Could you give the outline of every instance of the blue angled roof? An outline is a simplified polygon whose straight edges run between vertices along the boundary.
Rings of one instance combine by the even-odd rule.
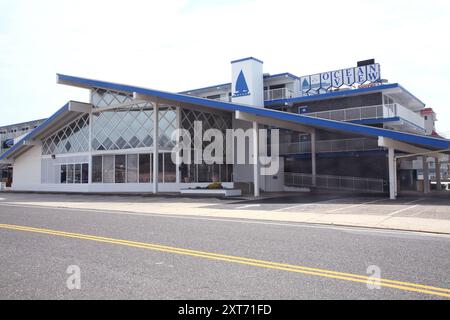
[[[327,130],[331,130],[376,137],[384,137],[425,147],[427,148],[441,150],[450,148],[450,140],[408,133],[344,122],[330,120],[311,117],[303,115],[233,103],[212,100],[180,94],[145,88],[108,82],[76,77],[65,75],[58,75],[58,83],[85,88],[100,88],[123,92],[141,94],[185,104],[196,105],[231,112],[239,111],[259,116],[272,118],[278,120],[290,122]],[[30,140],[47,128],[57,119],[65,113],[70,111],[70,102],[60,109],[42,124],[22,139],[5,153],[0,156],[0,160],[5,159],[13,155]]]
[[[113,90],[121,92],[136,93],[152,96],[158,98],[165,99],[177,102],[196,105],[218,109],[231,112],[238,111],[244,112],[260,116],[269,117],[279,120],[287,121],[319,128],[377,137],[380,136],[389,138],[434,149],[446,149],[450,148],[450,140],[390,130],[351,123],[310,117],[308,116],[251,106],[213,100],[180,94],[133,86],[70,76],[66,75],[58,75],[58,82],[64,84],[86,88],[101,88]],[[373,88],[366,88],[358,90],[367,90]]]

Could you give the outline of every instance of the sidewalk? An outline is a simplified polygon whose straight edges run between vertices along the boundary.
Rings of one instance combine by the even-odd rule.
[[[424,198],[409,202],[390,202],[386,199],[347,198],[291,204],[291,208],[282,203],[282,199],[276,203],[277,208],[281,206],[281,209],[273,209],[274,205],[261,199],[262,205],[255,200],[246,202],[231,200],[221,200],[212,198],[204,199],[200,198],[120,196],[88,195],[60,195],[0,193],[0,204],[66,208],[106,211],[119,211],[138,214],[151,214],[239,219],[247,219],[265,221],[291,222],[361,227],[450,234],[450,206],[445,202],[433,203]]]

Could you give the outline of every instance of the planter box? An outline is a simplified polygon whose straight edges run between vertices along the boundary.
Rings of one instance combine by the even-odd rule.
[[[196,195],[215,196],[234,197],[243,195],[240,189],[215,189],[211,190],[207,189],[182,189],[181,188],[180,193],[186,195]]]

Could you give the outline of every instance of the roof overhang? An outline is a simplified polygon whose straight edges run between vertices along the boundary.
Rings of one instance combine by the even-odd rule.
[[[74,101],[70,101],[49,118],[46,120],[39,126],[27,134],[9,149],[0,156],[0,160],[4,160],[13,159],[19,156],[37,144],[38,139],[50,135],[60,129],[67,124],[79,117],[81,113],[89,113],[92,107],[90,104]]]

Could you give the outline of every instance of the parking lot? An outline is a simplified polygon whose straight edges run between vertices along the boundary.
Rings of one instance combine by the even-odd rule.
[[[297,194],[294,196],[287,196],[279,198],[271,198],[259,200],[245,201],[218,205],[217,207],[222,209],[245,210],[258,210],[289,213],[345,214],[356,214],[390,216],[427,218],[434,219],[450,219],[450,193],[448,198],[440,197],[401,197],[397,200],[393,201],[383,196],[363,195],[341,195],[325,194],[321,195],[303,194]]]

